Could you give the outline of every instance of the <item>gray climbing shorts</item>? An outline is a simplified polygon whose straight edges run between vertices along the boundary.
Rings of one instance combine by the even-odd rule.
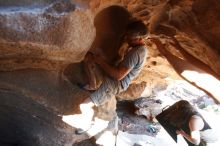
[[[102,105],[110,99],[111,97],[116,95],[117,94],[118,94],[123,91],[123,90],[119,81],[112,79],[108,77],[105,77],[103,82],[99,88],[90,95],[91,100],[93,101],[96,106]]]

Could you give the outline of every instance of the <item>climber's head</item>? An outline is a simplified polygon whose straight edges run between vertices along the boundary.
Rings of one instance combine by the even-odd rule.
[[[138,42],[143,42],[143,38],[147,37],[148,33],[147,27],[145,25],[141,20],[133,20],[135,21],[131,21],[127,26],[126,29],[125,38],[129,45],[134,45],[140,43]]]

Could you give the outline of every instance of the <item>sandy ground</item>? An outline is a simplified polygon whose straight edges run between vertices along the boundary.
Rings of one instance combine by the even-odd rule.
[[[148,112],[139,113],[139,115],[135,114],[139,109],[140,112],[140,106],[144,106],[144,104],[150,106],[147,110],[151,110],[152,114],[158,114],[162,108],[168,105],[171,105],[176,102],[182,99],[188,100],[192,104],[195,106],[209,124],[214,130],[216,137],[220,137],[220,127],[219,123],[220,119],[220,106],[215,103],[212,98],[210,98],[207,94],[184,81],[179,80],[175,81],[168,86],[167,89],[157,93],[151,98],[144,98],[140,101],[122,101],[118,102],[117,107],[117,111],[119,119],[119,129],[116,140],[116,146],[134,146],[135,144],[138,146],[138,144],[142,146],[188,146],[182,136],[178,136],[178,142],[176,143],[164,129],[157,121],[152,122],[147,120],[146,116],[148,116]],[[92,140],[87,140],[83,142],[79,143],[73,146],[81,146],[86,145],[91,146],[95,145],[94,139]],[[153,100],[157,100],[160,99],[161,105],[156,108],[154,106],[152,103]],[[218,142],[208,145],[215,146],[220,146],[220,141],[216,141]],[[155,131],[153,131],[149,128],[153,127]]]

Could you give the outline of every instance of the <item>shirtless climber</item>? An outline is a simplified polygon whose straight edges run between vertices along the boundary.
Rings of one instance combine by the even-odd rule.
[[[97,64],[98,64],[103,71],[108,75],[104,77],[104,78],[102,83],[99,88],[92,93],[91,94],[80,106],[85,106],[83,107],[91,108],[95,106],[98,107],[104,104],[109,101],[111,97],[121,92],[126,90],[131,82],[139,73],[145,62],[147,55],[147,48],[146,48],[144,43],[144,39],[143,39],[148,33],[147,29],[145,25],[142,21],[137,20],[128,24],[125,35],[125,40],[128,44],[129,46],[129,50],[127,54],[125,55],[123,60],[116,66],[109,65],[101,56],[95,55],[90,54],[90,58]]]

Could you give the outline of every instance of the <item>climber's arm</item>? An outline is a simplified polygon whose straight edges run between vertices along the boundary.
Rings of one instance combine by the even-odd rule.
[[[94,59],[97,64],[105,71],[108,75],[117,80],[121,80],[129,73],[131,69],[129,68],[128,68],[122,64],[119,64],[119,66],[113,66],[108,64],[102,57],[98,56],[94,56]]]

